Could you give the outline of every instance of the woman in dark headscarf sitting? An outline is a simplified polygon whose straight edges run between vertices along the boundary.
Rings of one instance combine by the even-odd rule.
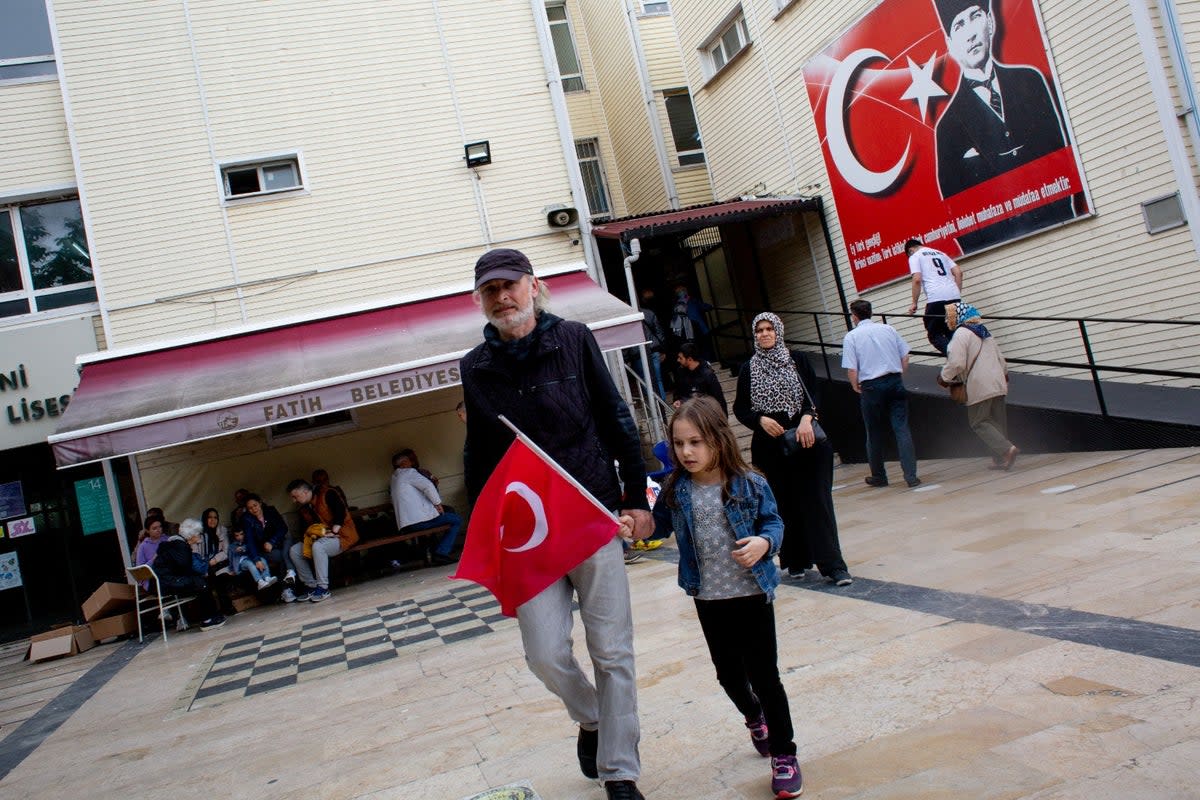
[[[739,421],[752,430],[751,455],[753,464],[765,475],[778,503],[786,527],[779,565],[793,577],[801,577],[814,562],[821,574],[841,587],[853,581],[841,554],[832,495],[833,448],[825,437],[819,437],[813,427],[818,411],[810,388],[816,386],[816,378],[804,355],[790,351],[784,342],[782,321],[774,314],[765,311],[754,318],[754,354],[740,372],[733,412]],[[784,436],[795,437],[793,442],[784,442]]]
[[[959,302],[946,307],[946,322],[952,333],[947,353],[947,362],[940,374],[938,382],[944,386],[956,383],[965,383],[967,392],[966,408],[970,427],[991,451],[993,462],[991,469],[1010,470],[1020,450],[1007,438],[1006,397],[1008,390],[1007,365],[995,338],[983,323],[979,311],[969,303]]]

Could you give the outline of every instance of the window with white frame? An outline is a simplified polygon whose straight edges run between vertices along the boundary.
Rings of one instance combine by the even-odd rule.
[[[550,32],[556,55],[557,64],[562,82],[564,92],[581,91],[585,88],[580,61],[576,47],[572,28],[567,13],[565,2],[551,2],[546,5],[547,18],[549,22]]]
[[[598,138],[578,139],[575,143],[577,157],[581,171],[592,219],[611,219],[611,207],[606,178],[600,158]]]
[[[342,410],[323,414],[291,420],[267,427],[268,445],[274,446],[325,437],[333,434],[356,430],[358,425],[354,410]]]
[[[45,0],[4,0],[0,14],[0,81],[27,79],[56,75],[56,67]]]
[[[79,201],[72,198],[0,207],[0,318],[51,311],[69,307],[94,304],[97,298],[90,256]]]
[[[643,15],[655,15],[670,14],[670,7],[669,2],[664,1],[658,2],[653,2],[647,1],[641,3]]]
[[[303,188],[298,158],[291,156],[284,156],[260,161],[235,163],[223,165],[221,169],[225,198],[232,199],[266,195]]]
[[[701,48],[706,56],[707,70],[710,77],[718,72],[739,53],[749,45],[750,38],[744,15],[739,7],[733,17],[712,37]]]
[[[702,147],[700,133],[688,89],[664,90],[664,99],[669,123],[679,165],[684,166],[696,165],[705,163],[705,157]]]

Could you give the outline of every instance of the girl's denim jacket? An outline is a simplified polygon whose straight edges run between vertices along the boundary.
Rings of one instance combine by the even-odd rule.
[[[780,581],[778,570],[773,559],[779,550],[782,542],[784,527],[774,496],[765,479],[756,473],[734,476],[731,485],[731,496],[724,504],[725,514],[738,539],[756,535],[766,538],[770,544],[768,552],[750,569],[769,601],[774,599],[774,592]],[[677,538],[679,557],[678,583],[688,595],[694,596],[699,593],[701,582],[701,569],[692,538],[692,482],[689,475],[680,477],[675,487],[676,508],[669,508],[660,495],[653,510],[655,522],[655,538],[664,538],[674,532]]]

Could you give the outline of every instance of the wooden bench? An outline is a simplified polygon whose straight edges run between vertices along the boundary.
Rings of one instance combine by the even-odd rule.
[[[361,573],[367,553],[374,548],[404,543],[442,535],[449,530],[448,524],[413,532],[397,532],[392,506],[388,504],[352,510],[360,538],[355,544],[331,560],[331,584],[336,571],[343,585],[348,585],[353,574]],[[425,566],[431,564],[428,550],[423,548],[420,563]]]

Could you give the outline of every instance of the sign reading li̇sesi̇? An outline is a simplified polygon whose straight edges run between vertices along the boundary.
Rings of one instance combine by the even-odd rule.
[[[863,291],[909,274],[903,242],[914,237],[957,258],[1091,213],[1085,185],[1035,0],[883,0],[802,68],[856,289]]]

